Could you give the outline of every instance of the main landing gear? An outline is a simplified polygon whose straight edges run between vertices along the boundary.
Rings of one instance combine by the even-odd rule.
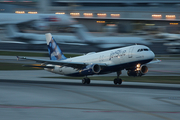
[[[90,79],[87,77],[82,79],[82,83],[84,84],[88,83],[86,84],[90,84]]]
[[[117,74],[117,78],[114,79],[114,84],[117,85],[117,84],[121,85],[122,83],[122,79],[120,78],[119,77],[121,73],[121,71],[118,71]],[[90,80],[86,75],[86,77],[82,79],[82,84],[90,84]]]
[[[121,85],[122,81],[121,77],[120,79],[119,76],[121,73],[121,71],[118,71],[117,74],[117,78],[114,79],[114,84],[117,85],[117,84]]]

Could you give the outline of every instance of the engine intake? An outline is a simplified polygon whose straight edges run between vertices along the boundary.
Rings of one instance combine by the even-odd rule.
[[[85,67],[81,72],[81,74],[88,75],[98,74],[101,70],[101,67],[97,64],[92,64],[87,66],[86,65],[86,69]]]
[[[94,64],[92,67],[92,71],[97,74],[98,73],[100,72],[101,68],[98,64]]]
[[[143,65],[139,67],[138,67],[133,70],[132,68],[132,70],[128,70],[127,74],[129,75],[127,76],[140,76],[145,75],[148,71],[148,67],[144,65]]]
[[[141,74],[143,74],[143,75],[147,73],[148,71],[148,67],[146,66],[141,66],[140,69]]]

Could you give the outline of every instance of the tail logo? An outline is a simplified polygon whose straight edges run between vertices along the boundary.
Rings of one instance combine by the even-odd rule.
[[[60,60],[64,59],[62,55],[62,53],[60,49],[57,45],[53,37],[51,37],[51,41],[49,43],[48,48],[50,55],[51,60]]]
[[[46,35],[46,39],[49,53],[50,59],[51,60],[63,60],[67,59],[63,54],[61,50],[57,44],[55,40],[52,36],[51,33],[46,33],[48,34],[44,34]]]

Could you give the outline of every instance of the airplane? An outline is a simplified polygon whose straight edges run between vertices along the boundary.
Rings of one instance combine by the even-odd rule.
[[[0,25],[15,25],[24,23],[28,23],[29,24],[33,27],[39,30],[46,30],[50,25],[67,26],[74,24],[76,21],[74,20],[69,16],[65,14],[23,14],[7,13],[0,13]]]
[[[110,36],[109,38],[109,36],[101,37],[96,37],[90,34],[86,28],[86,27],[80,24],[75,24],[70,26],[75,29],[75,31],[76,35],[79,39],[84,41],[84,42],[88,44],[93,45],[99,48],[106,49],[119,47],[123,47],[129,45],[135,44],[136,42],[136,44],[151,45],[152,43],[147,41],[144,39],[140,37],[114,37]]]
[[[7,31],[7,38],[14,39],[12,40],[22,41],[26,43],[33,44],[46,44],[45,38],[46,39],[44,34],[29,33],[25,33],[19,32],[19,31],[16,25],[7,25],[6,29]],[[58,43],[65,44],[82,45],[86,45],[88,44],[83,44],[81,40],[80,40],[76,37],[72,35],[54,35],[54,37],[57,41]]]
[[[179,34],[165,33],[159,33],[153,36],[157,37],[155,38],[160,38],[165,40],[170,41],[180,40],[180,35]]]
[[[90,84],[90,79],[86,76],[91,75],[95,75],[106,74],[114,72],[117,72],[117,78],[114,79],[114,84],[121,84],[123,79],[119,78],[120,75],[122,70],[126,69],[127,71],[128,76],[140,76],[145,75],[148,71],[148,69],[147,64],[156,63],[156,62],[160,62],[160,60],[153,60],[155,56],[155,54],[147,47],[143,45],[135,45],[104,51],[95,53],[95,52],[88,53],[88,54],[76,57],[68,58],[66,58],[60,48],[57,44],[55,40],[52,36],[50,32],[45,34],[48,48],[49,56],[50,56],[50,60],[39,59],[26,57],[21,57],[17,56],[17,59],[19,59],[35,61],[42,64],[38,66],[30,65],[25,65],[23,66],[30,67],[38,67],[43,68],[48,71],[53,73],[60,74],[68,76],[73,76],[77,77],[84,76],[86,77],[82,79],[82,84]]]

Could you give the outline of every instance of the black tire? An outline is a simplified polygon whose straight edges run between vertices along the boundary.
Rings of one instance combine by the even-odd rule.
[[[86,84],[87,82],[86,78],[83,78],[82,80],[82,84]]]
[[[122,79],[120,79],[122,78],[118,79],[118,84],[121,85],[122,83]]]
[[[88,84],[90,84],[90,79],[88,77],[86,80],[87,85]]]
[[[117,85],[118,81],[116,77],[114,80],[114,84]]]

